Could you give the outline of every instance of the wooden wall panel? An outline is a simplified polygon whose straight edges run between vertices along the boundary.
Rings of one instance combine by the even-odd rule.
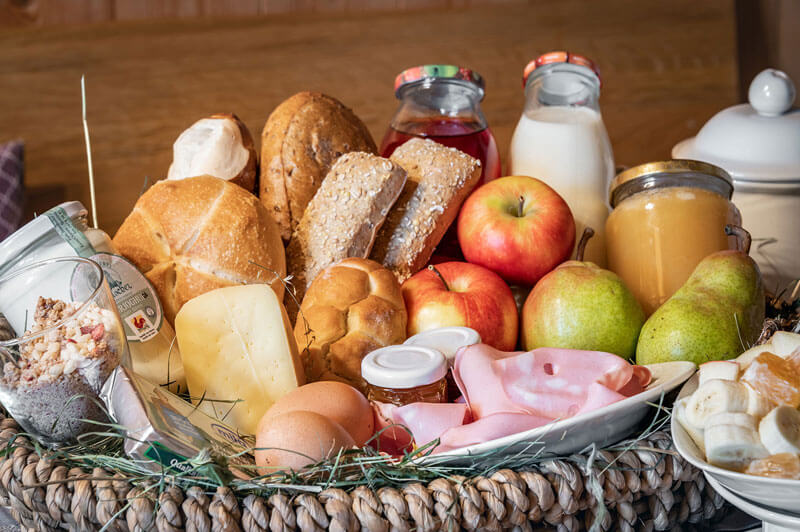
[[[669,156],[671,145],[693,134],[714,112],[737,101],[734,12],[732,1],[696,2],[692,0],[612,0],[591,3],[584,0],[542,0],[530,5],[349,15],[318,13],[240,19],[131,22],[69,28],[30,29],[0,32],[0,141],[21,136],[27,143],[27,179],[34,192],[34,208],[41,211],[59,199],[79,199],[88,204],[86,165],[80,118],[79,80],[82,73],[87,75],[89,116],[102,227],[112,233],[131,209],[147,175],[151,181],[164,176],[171,160],[171,144],[181,131],[194,121],[213,112],[237,112],[257,138],[270,111],[285,98],[300,90],[319,90],[340,98],[363,118],[379,142],[396,107],[391,85],[396,74],[405,67],[428,62],[449,62],[471,66],[488,80],[484,109],[505,159],[511,135],[522,108],[521,70],[529,59],[548,50],[565,48],[588,55],[599,63],[603,78],[601,106],[619,164],[633,164]]]

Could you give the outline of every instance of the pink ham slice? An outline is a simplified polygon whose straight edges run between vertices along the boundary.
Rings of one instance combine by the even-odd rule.
[[[386,426],[388,420],[407,426],[415,436],[415,443],[420,446],[438,437],[442,443],[434,452],[441,452],[487,441],[528,430],[600,408],[641,392],[650,383],[651,375],[647,368],[632,365],[618,356],[604,352],[543,348],[528,352],[501,352],[487,345],[479,344],[460,349],[457,354],[453,374],[467,404],[431,404],[419,403],[398,407],[377,405],[385,420],[377,426]],[[409,444],[406,432],[397,442],[401,447]],[[472,421],[466,419],[471,412]]]

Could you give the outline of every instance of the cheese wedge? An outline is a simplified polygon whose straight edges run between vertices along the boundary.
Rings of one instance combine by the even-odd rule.
[[[248,434],[254,434],[260,418],[273,403],[290,391],[305,383],[305,377],[288,317],[282,304],[269,285],[241,285],[221,288],[203,294],[188,301],[175,316],[175,327],[190,395],[203,411]]]

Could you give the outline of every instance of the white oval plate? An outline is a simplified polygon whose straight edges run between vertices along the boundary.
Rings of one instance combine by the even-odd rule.
[[[767,508],[745,499],[737,495],[726,488],[712,476],[704,472],[705,477],[710,486],[721,496],[731,504],[746,513],[770,525],[774,525],[783,531],[795,531],[800,530],[800,514],[789,513],[785,513],[776,509]]]
[[[671,421],[671,431],[675,446],[678,452],[688,461],[734,494],[759,504],[769,506],[776,509],[793,513],[800,513],[800,480],[780,479],[750,475],[732,471],[714,466],[705,461],[705,456],[673,415]],[[699,376],[696,375],[687,381],[679,393],[678,399],[688,396],[697,389]]]
[[[646,415],[651,403],[658,403],[661,396],[675,389],[688,379],[695,371],[696,367],[693,363],[676,361],[657,364],[645,365],[652,372],[652,381],[643,392],[599,409],[561,420],[533,429],[493,440],[423,457],[417,460],[421,463],[447,457],[447,463],[458,463],[458,459],[501,449],[493,458],[523,453],[532,455],[544,447],[548,455],[566,455],[581,451],[593,442],[600,448],[622,440],[631,435],[638,424]]]

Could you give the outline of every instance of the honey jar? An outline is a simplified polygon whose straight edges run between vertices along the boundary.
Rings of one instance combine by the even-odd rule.
[[[444,355],[438,350],[422,346],[404,345],[397,345],[381,348],[371,352],[362,359],[361,369],[362,377],[368,384],[368,400],[394,404],[400,406],[417,402],[438,403],[446,402],[447,394],[446,376],[448,367]]]
[[[733,192],[732,180],[724,170],[714,165],[697,161],[677,159],[644,164],[626,170],[617,175],[610,186],[610,199],[613,210],[606,222],[607,248],[609,268],[620,276],[639,302],[648,316],[653,312],[684,284],[699,262],[708,255],[718,251],[737,248],[737,240],[725,234],[725,224],[741,225],[741,215],[730,199]]]
[[[456,353],[463,347],[481,343],[480,333],[471,328],[459,326],[451,326],[426,330],[410,337],[403,343],[407,345],[415,345],[429,347],[439,351],[444,355],[450,370],[454,365]],[[455,382],[451,371],[448,371],[446,378],[447,382],[447,398],[448,402],[454,402],[461,394]]]

